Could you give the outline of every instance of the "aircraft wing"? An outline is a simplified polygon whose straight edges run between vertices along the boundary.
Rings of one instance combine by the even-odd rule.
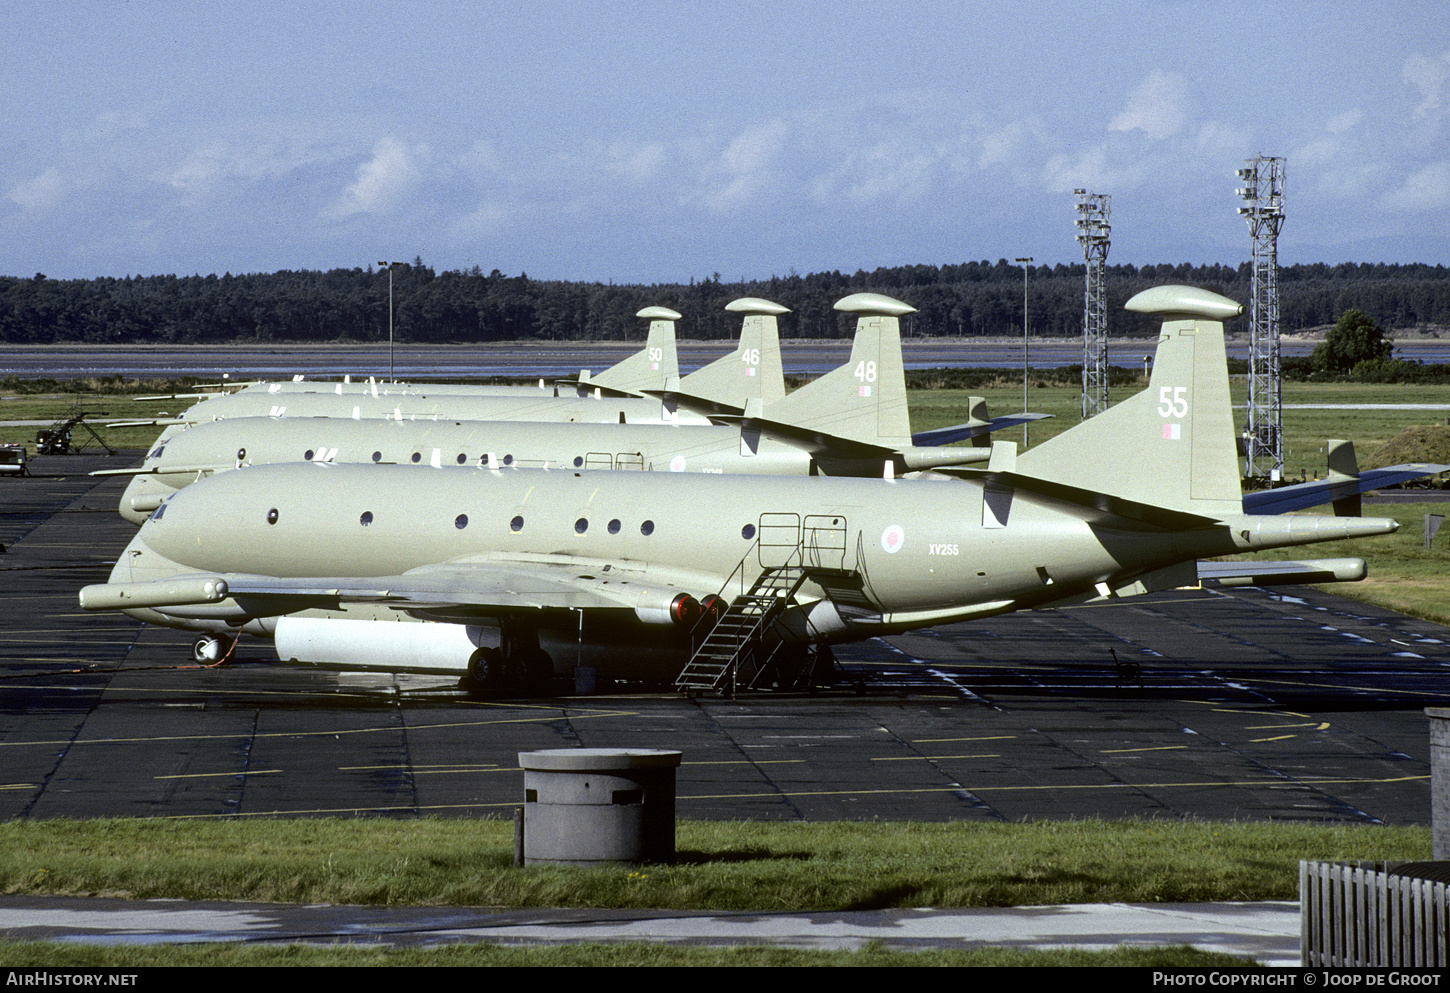
[[[1355,496],[1369,491],[1450,470],[1450,465],[1434,464],[1403,464],[1395,466],[1362,471],[1356,476],[1340,476],[1243,494],[1243,505],[1245,513],[1253,515],[1274,515],[1320,505]]]
[[[538,561],[502,561],[460,562],[423,566],[399,575],[372,577],[279,577],[251,574],[199,574],[153,581],[88,586],[81,591],[81,606],[86,609],[171,608],[220,603],[229,598],[238,602],[247,616],[268,616],[313,607],[335,607],[341,603],[375,603],[403,610],[458,617],[488,617],[535,609],[626,609],[647,612],[666,612],[683,591],[668,584],[645,580],[642,572],[603,563],[548,560],[541,556]]]
[[[643,395],[655,398],[667,403],[674,403],[684,409],[708,418],[738,416],[744,414],[744,407],[684,393],[674,390],[660,390],[648,389],[640,391]]]
[[[942,446],[962,439],[977,437],[1035,421],[1052,417],[1055,415],[1036,413],[997,416],[985,422],[975,421],[916,433],[912,434],[912,443],[917,446]]]

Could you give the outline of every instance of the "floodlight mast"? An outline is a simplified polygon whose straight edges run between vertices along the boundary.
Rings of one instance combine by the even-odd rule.
[[[396,382],[394,367],[394,330],[393,326],[394,318],[393,293],[393,271],[396,267],[406,265],[406,263],[394,261],[390,262],[379,260],[378,266],[387,270],[389,274],[389,301],[388,305],[389,353],[389,382]]]
[[[1107,307],[1105,287],[1105,263],[1110,245],[1110,195],[1092,194],[1083,189],[1076,189],[1077,202],[1076,239],[1083,249],[1086,266],[1086,277],[1083,334],[1083,358],[1081,418],[1085,420],[1109,409],[1109,384],[1107,350]]]
[[[1246,219],[1252,238],[1252,272],[1248,393],[1244,473],[1247,478],[1267,479],[1272,486],[1284,478],[1282,415],[1282,389],[1277,280],[1277,238],[1282,225],[1286,158],[1261,155],[1249,160],[1235,175],[1245,184],[1235,191],[1245,204],[1237,212]]]
[[[1028,412],[1028,380],[1029,358],[1028,319],[1028,275],[1034,257],[1016,257],[1014,261],[1023,265],[1024,286],[1023,331],[1023,411],[1024,417]],[[1023,450],[1027,448],[1029,443],[1028,424],[1025,420],[1023,426]]]

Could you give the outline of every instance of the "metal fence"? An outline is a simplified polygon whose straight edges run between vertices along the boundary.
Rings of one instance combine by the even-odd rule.
[[[1450,919],[1447,915],[1447,893],[1450,889],[1450,863],[1413,863],[1379,862],[1337,863],[1300,860],[1301,958],[1303,966],[1352,967],[1444,967],[1450,963]]]

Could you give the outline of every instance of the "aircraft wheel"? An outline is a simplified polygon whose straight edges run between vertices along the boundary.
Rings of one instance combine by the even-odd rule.
[[[503,685],[503,656],[496,648],[480,648],[471,655],[468,665],[468,677],[477,689],[486,692],[496,692]]]
[[[207,665],[215,663],[228,655],[234,642],[232,639],[208,635],[197,639],[192,646],[192,653],[194,661]]]

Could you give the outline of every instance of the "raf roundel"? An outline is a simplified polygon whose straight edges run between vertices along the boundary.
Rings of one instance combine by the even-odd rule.
[[[670,465],[670,472],[685,472],[686,462],[685,456],[677,455],[672,458]]]
[[[904,543],[904,529],[899,525],[894,524],[887,527],[883,532],[881,538],[881,546],[886,553],[893,554],[900,550]]]

